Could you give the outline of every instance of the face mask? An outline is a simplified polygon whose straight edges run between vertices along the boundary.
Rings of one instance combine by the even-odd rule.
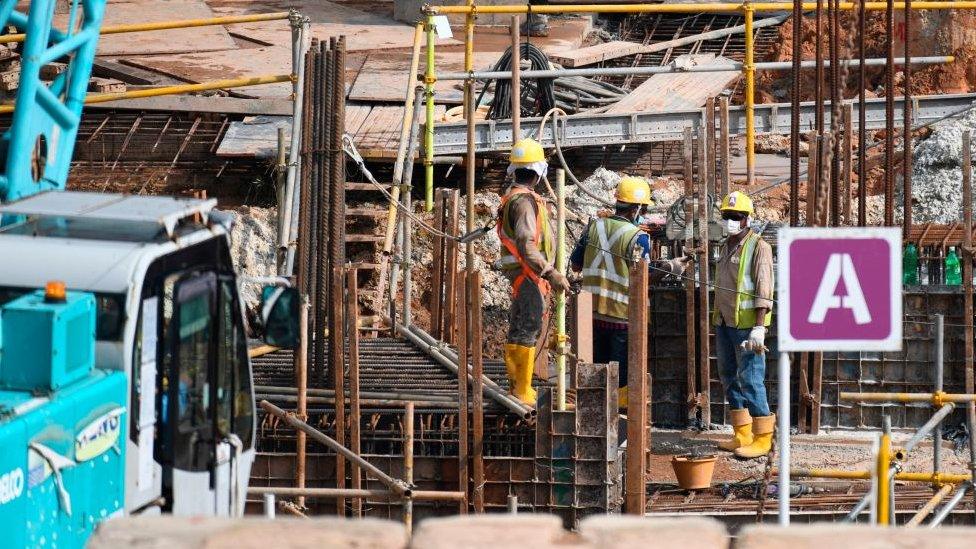
[[[729,220],[725,220],[726,224],[727,231],[729,235],[736,235],[742,231],[741,222],[740,220],[727,219]]]

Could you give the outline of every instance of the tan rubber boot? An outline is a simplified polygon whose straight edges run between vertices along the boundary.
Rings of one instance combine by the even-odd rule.
[[[771,449],[776,417],[774,413],[768,416],[754,417],[752,422],[753,442],[749,445],[738,448],[733,452],[737,457],[749,459],[767,455]]]
[[[731,439],[719,443],[718,447],[723,450],[732,452],[738,448],[750,445],[753,441],[753,420],[747,409],[730,410],[730,422],[733,428],[733,435]]]

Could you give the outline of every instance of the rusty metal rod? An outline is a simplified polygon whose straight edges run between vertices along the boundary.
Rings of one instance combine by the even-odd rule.
[[[332,438],[297,418],[293,414],[289,414],[266,400],[262,400],[259,404],[266,412],[273,415],[286,423],[294,429],[303,431],[311,438],[335,451],[351,461],[356,462],[366,473],[375,477],[397,495],[401,497],[408,497],[412,495],[411,489],[401,480],[390,477],[374,465],[353,452]],[[345,496],[337,495],[340,499]]]
[[[409,486],[413,486],[414,458],[413,452],[414,440],[414,407],[413,403],[407,403],[404,412],[404,436],[403,445],[404,471],[405,483]],[[405,526],[408,536],[412,535],[413,513],[413,500],[411,496],[404,499],[403,516]]]
[[[386,400],[396,400],[413,401],[422,400],[433,401],[454,402],[457,400],[450,395],[444,394],[430,394],[403,392],[359,391],[359,397],[364,398]],[[256,394],[285,395],[292,395],[297,394],[296,389],[289,387],[279,387],[264,385],[257,385],[253,387]],[[312,388],[307,390],[307,396],[330,397],[334,398],[335,393],[334,389],[320,389]]]
[[[308,311],[310,306],[306,295],[302,295],[299,316],[299,336],[298,351],[295,355],[296,359],[295,367],[297,402],[297,416],[303,421],[307,420],[307,406],[308,398],[307,391]],[[304,489],[306,480],[306,433],[299,431],[296,438],[296,486]],[[304,498],[299,497],[297,503],[299,507],[304,508]]]
[[[383,399],[359,398],[360,407],[364,406],[382,408],[390,407],[395,408],[401,408],[408,403],[412,403],[416,406],[424,408],[449,409],[453,409],[457,407],[457,403],[438,400],[394,399]],[[289,395],[268,393],[256,393],[256,397],[272,401],[284,403],[290,403],[297,402],[297,397],[293,395]],[[337,402],[334,397],[308,397],[306,401],[310,404],[328,404],[333,405]],[[351,399],[346,398],[345,402],[351,405]]]
[[[348,340],[349,351],[348,355],[349,369],[350,439],[351,450],[357,454],[361,454],[361,435],[360,431],[361,415],[359,364],[359,332],[358,328],[359,315],[358,268],[348,268],[346,281],[348,294],[347,304]],[[350,462],[350,472],[353,489],[360,489],[362,483],[360,467],[354,462]],[[362,517],[362,498],[353,498],[352,503],[353,516]]]
[[[482,381],[485,377],[483,373],[482,348],[482,341],[480,337],[473,337],[468,340],[471,355],[473,384],[472,389],[473,404],[472,411],[472,443],[471,447],[473,484],[472,491],[472,499],[476,513],[485,513],[484,488],[485,481],[484,460],[484,409]],[[483,334],[482,317],[481,271],[476,270],[467,275],[469,334]]]
[[[402,500],[404,496],[390,491],[378,489],[360,489],[306,488],[302,489],[290,487],[253,487],[248,487],[248,495],[256,495],[271,494],[288,497],[302,496],[313,498],[359,497],[366,499],[387,500],[391,501]],[[460,501],[464,496],[463,492],[448,491],[413,490],[410,493],[410,498],[416,501]]]

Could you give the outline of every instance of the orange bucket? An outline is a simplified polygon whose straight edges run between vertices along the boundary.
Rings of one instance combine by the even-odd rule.
[[[717,457],[713,455],[698,456],[694,455],[686,455],[684,456],[674,456],[671,461],[677,482],[680,488],[687,490],[703,489],[711,486],[711,482]]]

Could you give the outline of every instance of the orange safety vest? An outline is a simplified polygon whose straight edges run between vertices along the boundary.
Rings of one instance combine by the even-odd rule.
[[[552,262],[554,247],[551,233],[548,229],[548,218],[546,205],[542,197],[533,191],[525,187],[513,185],[509,191],[502,199],[498,214],[500,222],[496,227],[498,236],[503,247],[500,260],[501,269],[507,271],[519,269],[521,271],[516,277],[512,285],[512,296],[516,296],[519,288],[526,277],[535,282],[544,297],[549,294],[550,288],[548,281],[544,280],[527,265],[522,257],[514,240],[513,229],[510,222],[508,205],[513,199],[526,194],[535,201],[536,209],[536,230],[533,238],[536,245],[547,260]]]

